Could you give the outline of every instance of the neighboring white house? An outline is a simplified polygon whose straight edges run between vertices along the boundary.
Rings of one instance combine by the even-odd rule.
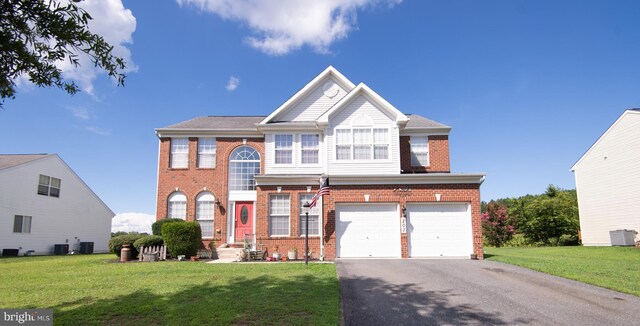
[[[34,254],[53,254],[54,244],[69,244],[69,250],[73,250],[82,242],[93,242],[93,252],[107,252],[111,229],[111,220],[115,214],[105,204],[74,172],[57,154],[35,154],[33,155],[0,155],[0,249],[19,249],[20,256],[33,249]]]
[[[588,150],[571,169],[575,174],[578,199],[582,239],[583,245],[611,245],[609,231],[623,229],[640,231],[640,109],[631,109],[624,112],[613,124]]]

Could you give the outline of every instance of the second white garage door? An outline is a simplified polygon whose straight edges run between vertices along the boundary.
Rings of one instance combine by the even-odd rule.
[[[471,221],[471,216],[468,204],[407,204],[409,246],[408,251],[409,257],[464,257],[468,258],[473,251],[473,247]]]
[[[400,235],[399,214],[397,204],[363,204],[361,205],[337,205],[336,210],[336,253],[337,257],[345,258],[378,257],[400,257]]]

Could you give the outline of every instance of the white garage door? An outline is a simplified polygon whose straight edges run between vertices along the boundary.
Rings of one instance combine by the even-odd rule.
[[[407,208],[409,243],[408,253],[410,257],[464,257],[468,258],[473,251],[473,247],[471,221],[471,216],[468,204],[407,204]]]
[[[364,204],[362,205],[338,205],[336,209],[336,233],[337,237],[336,250],[337,257],[347,258],[366,257],[401,257],[400,244],[400,231],[398,206],[395,204]]]

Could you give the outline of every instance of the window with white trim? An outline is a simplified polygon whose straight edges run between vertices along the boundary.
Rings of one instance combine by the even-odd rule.
[[[319,134],[300,134],[301,154],[301,164],[319,164]]]
[[[410,140],[411,156],[411,166],[429,166],[429,149],[428,138],[427,136],[417,137],[412,136]]]
[[[216,138],[198,138],[198,168],[214,168],[216,164]]]
[[[301,194],[299,203],[300,221],[300,235],[305,236],[306,218],[305,210],[309,209],[309,236],[318,236],[320,229],[319,217],[320,213],[320,205],[317,205],[310,209],[302,206],[311,201],[314,194]]]
[[[240,146],[231,153],[229,160],[229,190],[241,190],[239,191],[255,190],[255,175],[260,174],[260,157],[257,151],[253,148],[249,146]]]
[[[181,192],[174,192],[169,196],[168,201],[168,205],[167,218],[177,218],[181,219],[186,220],[186,203],[187,199],[185,195]]]
[[[289,134],[278,134],[274,136],[275,158],[275,164],[293,164],[293,135]]]
[[[171,145],[170,168],[188,168],[188,154],[189,140],[186,138],[171,138]]]
[[[389,159],[390,141],[388,128],[373,128],[367,127],[365,128],[356,127],[352,128],[340,128],[335,130],[336,152],[336,160],[385,160]]]
[[[16,215],[14,217],[14,223],[13,232],[16,233],[31,233],[32,216]]]
[[[290,210],[290,198],[288,194],[270,194],[269,209],[269,236],[289,236]]]
[[[214,233],[213,229],[214,227],[215,198],[211,192],[202,192],[197,196],[196,201],[196,220],[200,225],[202,238],[214,238]]]
[[[37,194],[41,195],[55,197],[59,197],[60,195],[61,179],[52,177],[45,175],[39,175],[39,181]]]

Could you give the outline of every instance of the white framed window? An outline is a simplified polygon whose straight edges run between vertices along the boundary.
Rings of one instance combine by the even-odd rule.
[[[186,220],[186,205],[187,199],[185,195],[181,192],[174,192],[169,196],[168,201],[168,205],[167,218],[177,218]]]
[[[355,128],[340,128],[335,130],[336,150],[336,160],[389,160],[390,143],[389,130],[388,128],[353,127]]]
[[[428,137],[426,136],[416,137],[412,136],[410,140],[411,156],[411,166],[429,166],[429,150]]]
[[[309,209],[309,236],[320,236],[320,222],[319,224],[320,209],[321,205],[317,205]],[[299,217],[300,235],[305,237],[306,217],[305,210],[309,208],[302,207],[304,204],[309,203],[314,195],[313,193],[309,194],[301,194],[299,204],[300,219]]]
[[[293,135],[289,134],[288,135],[284,134],[278,134],[274,136],[275,158],[275,164],[293,164]]]
[[[59,197],[60,195],[61,179],[52,177],[45,175],[39,175],[38,194],[48,196],[55,197]]]
[[[32,216],[16,215],[14,217],[14,223],[13,232],[16,233],[31,233]]]
[[[198,138],[198,168],[214,168],[216,165],[216,138]]]
[[[260,157],[257,151],[253,148],[249,146],[240,146],[231,153],[229,160],[229,190],[241,190],[239,191],[255,190],[255,175],[260,174]]]
[[[213,230],[214,226],[215,198],[211,192],[201,192],[196,198],[196,219],[200,225],[201,229],[201,233],[203,238],[214,238],[214,232]]]
[[[270,194],[269,209],[269,236],[289,236],[290,216],[290,198],[288,194]]]
[[[319,164],[319,134],[300,134],[301,154],[301,164]]]
[[[171,147],[170,168],[188,168],[188,152],[189,142],[187,138],[171,138]]]

